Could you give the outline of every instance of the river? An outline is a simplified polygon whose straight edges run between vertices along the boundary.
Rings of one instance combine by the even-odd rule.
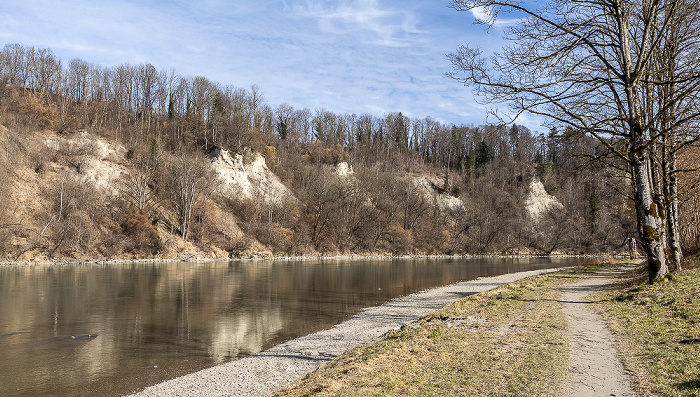
[[[327,260],[231,261],[196,263],[174,262],[95,265],[0,266],[0,396],[105,396],[126,394],[161,381],[259,352],[287,340],[328,328],[347,319],[364,308],[380,304],[390,299],[435,287],[485,276],[570,265],[581,261],[574,258],[493,258],[463,259],[444,259]]]

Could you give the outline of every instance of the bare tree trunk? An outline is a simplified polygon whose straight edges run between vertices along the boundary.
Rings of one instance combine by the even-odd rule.
[[[658,88],[659,93],[658,106],[662,109],[661,126],[662,142],[663,198],[666,211],[665,215],[668,234],[668,243],[670,251],[671,269],[676,272],[681,270],[682,250],[680,244],[680,238],[678,212],[677,151],[679,147],[679,130],[677,126],[673,126],[673,120],[677,118],[679,104],[673,100],[678,96],[677,83],[677,76],[676,71],[680,63],[677,58],[681,55],[679,51],[685,39],[680,37],[680,32],[685,22],[683,16],[688,16],[681,11],[681,18],[673,23],[666,33],[663,47],[663,51],[659,60],[659,67],[669,83]],[[671,9],[667,9],[665,17],[670,18]],[[680,4],[679,7],[688,6],[688,4]]]
[[[637,224],[642,247],[647,257],[649,276],[650,281],[663,277],[668,273],[665,251],[665,225],[661,215],[665,213],[653,199],[652,179],[649,173],[650,168],[648,156],[634,153],[631,158],[634,181],[634,197],[637,216]]]
[[[680,243],[679,221],[678,198],[678,179],[675,172],[677,169],[677,156],[675,151],[671,151],[669,160],[668,181],[665,185],[667,192],[665,192],[666,204],[666,218],[667,216],[669,247],[671,252],[672,270],[676,272],[683,270],[681,262],[683,257],[682,249]]]

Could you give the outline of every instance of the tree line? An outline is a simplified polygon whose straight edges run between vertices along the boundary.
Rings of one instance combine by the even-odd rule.
[[[326,109],[297,109],[286,103],[273,107],[268,104],[258,86],[254,85],[247,89],[219,84],[201,76],[193,77],[180,76],[173,70],[158,70],[149,63],[133,65],[127,64],[106,68],[78,59],[66,63],[56,57],[50,49],[8,44],[0,52],[0,98],[7,96],[9,87],[20,87],[32,95],[17,108],[35,118],[35,127],[68,131],[87,128],[98,131],[108,131],[130,146],[144,146],[155,138],[172,148],[193,144],[206,150],[218,145],[238,151],[245,147],[259,148],[265,141],[261,136],[272,137],[301,144],[320,142],[329,147],[338,145],[350,150],[371,148],[374,153],[412,152],[435,165],[461,169],[468,165],[467,157],[476,160],[478,145],[488,144],[498,157],[507,145],[519,158],[531,160],[542,154],[544,142],[522,126],[477,128],[450,126],[431,118],[410,118],[397,111],[381,117],[368,114],[338,115]]]

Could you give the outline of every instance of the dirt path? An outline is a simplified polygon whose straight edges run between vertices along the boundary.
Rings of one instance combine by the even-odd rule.
[[[564,396],[636,396],[631,379],[624,368],[614,344],[615,340],[614,336],[607,327],[602,317],[590,307],[593,302],[591,294],[611,282],[615,276],[625,271],[625,269],[603,271],[583,280],[562,287],[563,294],[564,312],[567,317],[572,335],[572,359],[569,382],[564,391]]]

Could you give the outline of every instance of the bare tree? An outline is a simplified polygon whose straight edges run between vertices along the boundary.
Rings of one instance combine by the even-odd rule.
[[[260,131],[262,126],[262,118],[261,109],[264,102],[264,98],[260,90],[259,86],[254,84],[250,88],[250,93],[247,98],[248,100],[248,105],[252,119],[252,124],[250,128],[255,131],[255,130]]]
[[[327,145],[332,145],[336,143],[336,137],[334,133],[337,127],[337,118],[335,114],[323,108],[316,109],[316,114],[313,118],[313,133],[317,141],[322,142]]]
[[[420,186],[413,180],[407,178],[400,187],[399,196],[403,211],[403,230],[411,230],[420,218],[424,216],[431,208],[431,204],[426,198],[425,194],[420,190]]]
[[[481,10],[486,16],[480,23],[492,24],[504,13],[513,12],[524,16],[517,25],[507,29],[507,35],[513,44],[487,60],[479,49],[463,46],[448,56],[454,68],[447,75],[474,87],[486,101],[507,103],[516,115],[526,112],[546,117],[556,124],[568,126],[576,131],[594,136],[612,153],[625,162],[630,172],[639,234],[649,267],[650,281],[662,277],[667,273],[665,210],[656,199],[657,190],[654,182],[659,170],[653,166],[655,145],[660,142],[660,134],[654,127],[656,121],[669,113],[664,110],[672,103],[679,103],[696,91],[700,76],[691,64],[676,64],[673,76],[654,74],[654,63],[661,55],[663,39],[682,16],[697,20],[697,12],[681,0],[658,0],[635,2],[626,0],[604,1],[576,1],[554,0],[538,9],[527,7],[520,1],[454,0],[452,6],[458,10]],[[647,86],[662,87],[678,81],[686,81],[687,89],[675,93],[663,107],[648,108]],[[693,35],[693,31],[683,26],[680,36]],[[684,48],[688,56],[697,50],[697,45]],[[700,116],[693,114],[690,119],[697,120]],[[653,74],[655,79],[645,78]]]
[[[280,139],[284,141],[288,139],[290,127],[292,123],[292,117],[294,112],[294,108],[290,105],[284,102],[275,109],[276,117],[276,131]]]
[[[324,234],[330,230],[331,216],[334,212],[333,208],[337,194],[336,179],[331,170],[326,166],[316,170],[307,170],[306,181],[306,217],[311,226],[311,241],[317,249],[323,249],[322,243]]]
[[[35,83],[33,88],[43,96],[55,89],[59,75],[60,63],[53,53],[50,49],[38,49],[32,63],[31,68],[32,79]]]
[[[248,95],[245,89],[228,86],[224,88],[224,95],[226,99],[226,104],[227,108],[226,112],[229,116],[229,121],[231,133],[229,139],[236,150],[241,151],[243,147],[247,145],[249,141],[250,122],[251,114],[248,104]]]
[[[206,161],[197,155],[189,155],[182,152],[166,160],[166,185],[164,192],[176,217],[181,236],[185,241],[189,237],[193,215],[196,209],[203,204],[215,189],[213,172]]]
[[[158,73],[153,65],[148,63],[140,65],[137,69],[137,82],[139,89],[140,97],[138,100],[138,108],[137,112],[138,116],[141,120],[141,129],[142,135],[147,136],[150,132],[152,118],[152,114],[157,98],[157,91]]]
[[[120,176],[121,191],[128,203],[140,212],[150,213],[156,210],[160,201],[154,188],[155,180],[156,167],[153,161],[147,156],[144,155],[129,164],[128,171]]]
[[[661,37],[661,50],[654,60],[654,68],[647,79],[653,82],[662,81],[666,84],[650,86],[656,91],[648,93],[653,100],[646,106],[652,110],[657,109],[661,116],[654,121],[661,137],[658,147],[658,158],[656,164],[662,174],[663,184],[660,194],[666,213],[669,249],[673,270],[680,271],[683,254],[681,249],[679,224],[678,175],[682,170],[678,169],[678,152],[687,146],[697,141],[697,120],[698,108],[697,103],[698,83],[689,72],[695,69],[693,65],[696,61],[694,54],[687,52],[687,48],[696,49],[700,43],[699,23],[697,16],[700,9],[696,2],[679,1],[673,25],[669,26]]]

